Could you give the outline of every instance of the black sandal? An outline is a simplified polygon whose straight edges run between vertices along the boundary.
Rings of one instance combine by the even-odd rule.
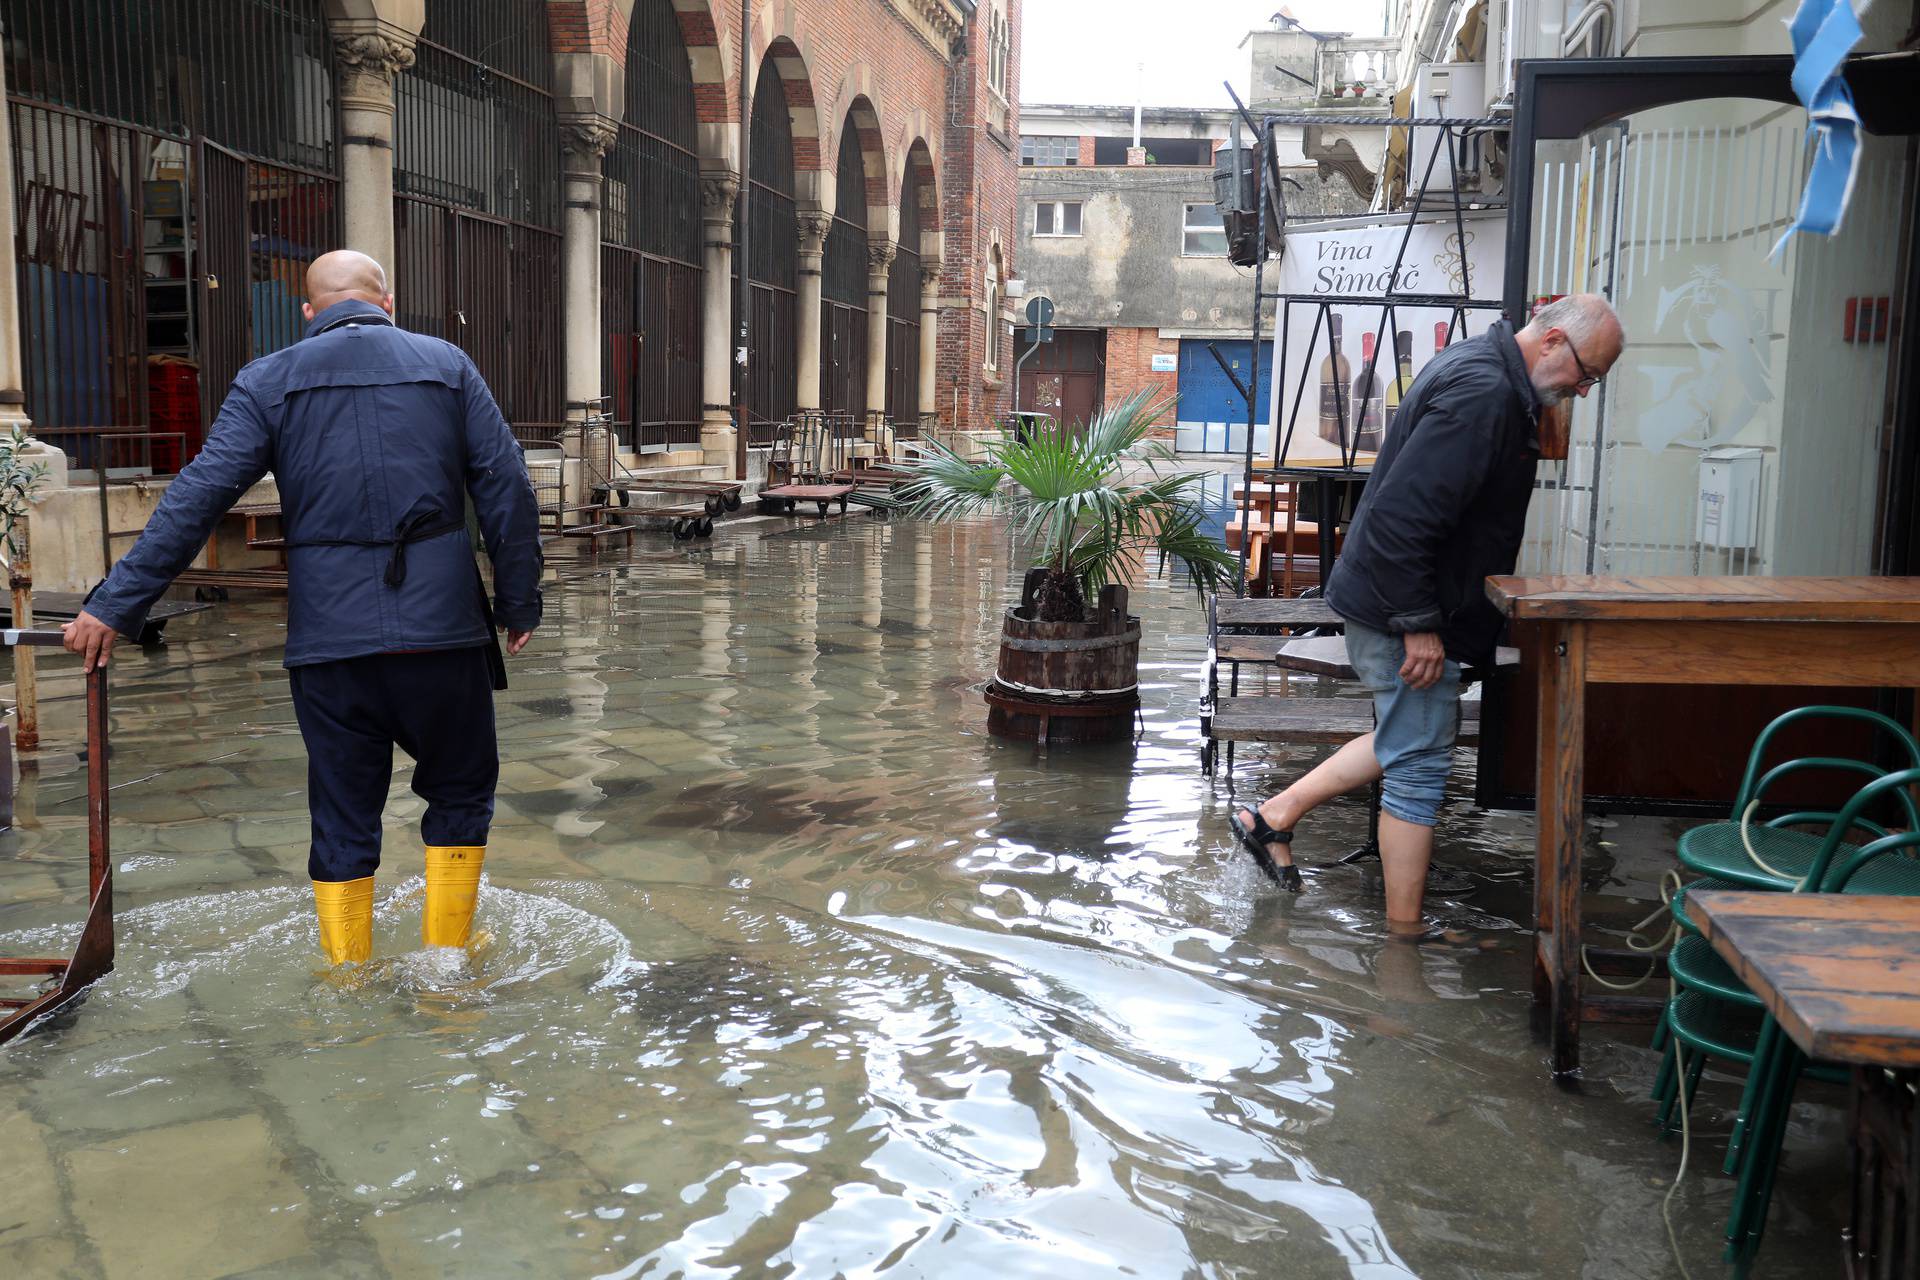
[[[1293,830],[1279,831],[1269,825],[1257,806],[1250,806],[1247,811],[1254,817],[1251,830],[1241,821],[1237,807],[1230,815],[1230,824],[1241,844],[1253,857],[1258,867],[1268,878],[1294,893],[1304,892],[1304,884],[1299,867],[1294,864],[1278,864],[1267,847],[1268,842],[1293,843]]]

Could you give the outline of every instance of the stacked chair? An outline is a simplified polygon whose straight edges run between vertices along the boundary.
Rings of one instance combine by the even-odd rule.
[[[1677,939],[1668,956],[1672,992],[1655,1033],[1654,1047],[1665,1051],[1653,1092],[1663,1130],[1673,1128],[1675,1108],[1689,1106],[1708,1058],[1745,1068],[1747,1082],[1722,1168],[1739,1179],[1727,1226],[1726,1257],[1744,1277],[1761,1240],[1793,1093],[1801,1074],[1843,1083],[1846,1069],[1809,1061],[1702,935],[1688,908],[1689,895],[1708,889],[1810,893],[1920,894],[1920,816],[1913,797],[1920,780],[1920,745],[1899,723],[1859,708],[1815,706],[1789,711],[1765,727],[1753,747],[1730,820],[1692,828],[1680,838],[1677,857],[1684,867],[1702,876],[1673,893],[1670,906]],[[1825,719],[1870,724],[1890,745],[1897,769],[1841,757],[1803,757],[1763,768],[1775,734],[1793,723]],[[1757,823],[1751,820],[1773,786],[1788,775],[1817,771],[1868,780],[1838,810],[1797,810]],[[1892,834],[1874,818],[1895,812],[1903,829]]]

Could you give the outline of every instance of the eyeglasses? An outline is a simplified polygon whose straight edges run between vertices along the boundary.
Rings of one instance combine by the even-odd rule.
[[[1593,375],[1589,373],[1574,343],[1563,330],[1562,337],[1582,376],[1574,385],[1574,391],[1586,391],[1601,382],[1604,375]]]

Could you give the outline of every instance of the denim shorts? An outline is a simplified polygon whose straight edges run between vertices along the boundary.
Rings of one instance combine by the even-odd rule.
[[[1412,689],[1398,674],[1405,659],[1404,637],[1347,622],[1345,626],[1349,661],[1362,683],[1372,692],[1375,706],[1374,752],[1383,772],[1382,809],[1403,821],[1422,826],[1435,826],[1460,722],[1461,669],[1457,663],[1446,660],[1440,680],[1425,690]]]

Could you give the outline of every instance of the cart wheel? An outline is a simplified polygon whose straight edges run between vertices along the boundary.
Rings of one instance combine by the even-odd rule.
[[[829,501],[818,501],[817,506],[819,516],[823,518],[828,514],[829,506]]]
[[[717,495],[707,495],[703,501],[703,509],[708,517],[719,514],[723,507],[722,499]]]
[[[742,504],[741,494],[737,489],[724,495],[724,506],[727,511],[738,511]]]
[[[845,515],[848,509],[848,498],[844,496],[839,499],[838,505],[840,514]]]
[[[624,489],[609,490],[609,504],[622,508],[627,508],[631,506],[632,494]]]
[[[694,527],[694,536],[700,538],[710,538],[713,532],[713,519],[709,516],[703,516],[696,521]]]
[[[673,537],[678,541],[688,540],[693,536],[689,520],[685,518],[678,518],[673,521],[672,530]]]

